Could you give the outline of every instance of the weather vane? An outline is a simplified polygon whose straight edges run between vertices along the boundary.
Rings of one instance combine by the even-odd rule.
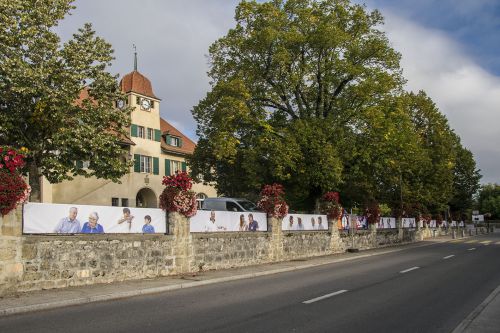
[[[135,44],[133,44],[134,54],[134,71],[137,71],[137,49]]]

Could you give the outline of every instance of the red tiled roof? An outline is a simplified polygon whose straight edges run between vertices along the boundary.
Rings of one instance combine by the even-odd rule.
[[[153,93],[152,86],[150,80],[140,73],[135,70],[130,73],[126,74],[120,81],[120,87],[121,91],[125,93],[132,92],[138,93],[142,95],[158,99]]]
[[[162,118],[160,118],[160,128],[162,133],[161,144],[162,149],[183,154],[193,154],[196,144],[190,139],[179,131],[169,123]],[[168,145],[165,141],[163,134],[169,134],[178,137],[182,139],[182,147],[177,147]]]

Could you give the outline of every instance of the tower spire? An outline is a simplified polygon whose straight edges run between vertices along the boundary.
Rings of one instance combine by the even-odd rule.
[[[134,71],[137,71],[137,55],[136,46],[137,45],[133,44],[134,52]]]

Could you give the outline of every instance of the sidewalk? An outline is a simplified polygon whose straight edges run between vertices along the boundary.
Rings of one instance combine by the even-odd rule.
[[[195,287],[205,285],[274,274],[352,260],[407,250],[417,247],[427,246],[441,242],[447,242],[452,240],[450,236],[442,236],[415,243],[399,245],[353,253],[346,253],[275,263],[266,264],[214,271],[205,271],[189,275],[127,281],[108,284],[101,284],[28,292],[12,296],[0,297],[0,316],[43,310],[72,305],[84,304],[94,302],[112,300],[134,296],[158,293],[172,290]]]
[[[486,333],[495,333],[500,331],[500,285],[458,326],[452,333],[473,333],[477,332]]]

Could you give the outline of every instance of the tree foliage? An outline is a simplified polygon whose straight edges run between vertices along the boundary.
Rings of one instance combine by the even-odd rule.
[[[481,187],[479,192],[478,199],[478,207],[481,213],[484,214],[490,213],[492,219],[500,219],[500,185],[496,184],[486,184]]]
[[[380,26],[384,23],[381,14],[345,0],[274,0],[269,2],[243,1],[236,8],[236,25],[224,36],[211,45],[209,50],[211,89],[192,111],[198,125],[199,143],[190,162],[194,174],[203,176],[204,181],[215,181],[221,194],[236,196],[251,196],[259,191],[262,184],[278,182],[285,186],[288,200],[293,209],[312,209],[325,191],[340,190],[345,207],[364,207],[384,202],[394,210],[420,213],[443,210],[454,196],[470,193],[478,183],[475,163],[464,151],[445,118],[425,92],[408,93],[403,90],[404,81],[399,64],[400,56],[390,45]],[[461,194],[453,187],[461,185],[466,177],[470,187]],[[459,155],[467,165],[456,163]]]
[[[123,158],[123,151],[119,142],[129,121],[129,109],[121,110],[113,107],[114,103],[123,96],[118,88],[116,77],[106,71],[113,58],[111,46],[101,38],[96,36],[90,24],[86,24],[66,43],[62,44],[54,29],[73,7],[70,0],[51,0],[45,1],[13,0],[0,2],[1,22],[0,29],[0,143],[28,149],[27,163],[35,192],[38,177],[42,173],[50,182],[55,183],[78,175],[108,178],[116,181],[128,171],[128,163]],[[74,163],[78,160],[90,162],[88,169],[81,169]]]

